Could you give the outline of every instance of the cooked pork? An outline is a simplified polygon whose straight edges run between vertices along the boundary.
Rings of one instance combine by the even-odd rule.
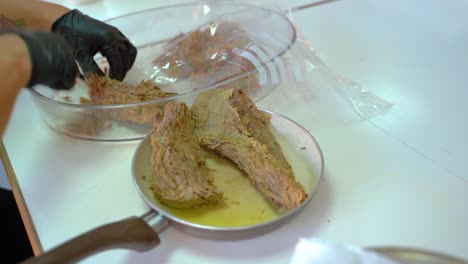
[[[172,93],[167,93],[159,89],[153,82],[145,81],[137,85],[132,85],[116,80],[111,79],[108,75],[101,77],[94,75],[88,79],[89,93],[92,104],[103,105],[109,105],[122,104],[137,103],[167,97],[173,95]],[[110,109],[102,110],[102,116],[109,116],[117,120],[134,122],[141,124],[152,124],[157,118],[161,118],[163,114],[163,109],[164,105],[160,104],[140,104],[135,106],[130,106],[120,109]]]
[[[191,109],[195,124],[195,133],[202,145],[214,150],[221,155],[231,160],[246,173],[252,182],[267,199],[281,212],[295,208],[303,202],[307,195],[300,183],[296,182],[291,167],[283,155],[280,147],[270,129],[270,115],[257,109],[254,104],[240,89],[213,89],[199,95]]]
[[[193,133],[194,123],[188,107],[183,103],[170,103],[165,106],[163,119],[155,125],[154,130],[151,136],[151,143],[153,151],[151,158],[152,177],[149,177],[150,186],[156,197],[164,203],[172,207],[179,208],[188,208],[217,203],[223,199],[223,195],[213,184],[213,180],[209,175],[202,153],[201,147],[197,141]]]

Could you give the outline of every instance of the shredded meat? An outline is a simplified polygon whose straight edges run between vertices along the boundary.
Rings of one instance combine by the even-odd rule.
[[[285,158],[278,143],[270,130],[270,115],[257,109],[254,104],[240,89],[213,89],[199,95],[191,109],[195,124],[195,133],[202,145],[214,150],[221,155],[231,160],[246,173],[252,182],[267,199],[281,212],[295,208],[303,202],[307,195],[300,183],[296,182],[291,167]]]
[[[188,208],[217,203],[223,199],[223,194],[213,184],[213,180],[209,175],[199,144],[193,133],[194,125],[189,108],[183,103],[170,103],[165,106],[163,119],[155,125],[154,130],[151,136],[151,143],[153,151],[151,158],[151,162],[152,174],[149,180],[151,189],[157,198],[167,205],[177,208]]]
[[[147,101],[171,96],[174,93],[167,93],[159,89],[153,82],[145,81],[137,85],[133,85],[111,79],[108,75],[101,77],[94,75],[88,79],[89,93],[92,104],[103,105],[109,105],[135,103],[143,102]],[[157,119],[162,117],[164,104],[158,104],[150,103],[148,104],[141,104],[134,106],[130,106],[120,109],[110,109],[102,110],[102,116],[108,116],[121,121],[127,121],[142,124],[151,124]]]
[[[87,136],[95,136],[100,132],[112,126],[110,121],[115,120],[138,124],[152,125],[156,121],[162,118],[165,102],[143,104],[147,101],[167,97],[174,95],[174,93],[167,93],[161,90],[153,83],[149,81],[143,81],[136,85],[134,85],[111,79],[107,74],[102,77],[96,75],[92,75],[86,80],[89,87],[88,92],[90,99],[82,97],[80,99],[80,104],[87,105],[107,105],[124,104],[141,103],[134,106],[127,106],[120,108],[111,108],[83,110],[82,112],[77,112],[75,118],[69,118],[65,127],[65,131],[69,133]],[[68,100],[65,96],[64,100]]]

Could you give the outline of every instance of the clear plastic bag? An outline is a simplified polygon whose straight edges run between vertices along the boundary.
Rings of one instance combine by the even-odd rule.
[[[261,52],[250,52],[253,56],[244,56],[254,66],[248,69],[253,77],[257,78],[261,87],[267,84],[272,94],[259,102],[260,106],[278,112],[289,112],[296,108],[302,108],[307,107],[307,113],[309,117],[317,119],[325,119],[332,121],[346,122],[371,118],[384,113],[391,108],[392,104],[365,89],[359,84],[339,74],[325,64],[313,48],[310,42],[301,35],[300,30],[294,23],[294,7],[291,2],[285,3],[274,3],[257,0],[247,2],[242,0],[237,1],[211,0],[200,1],[215,14],[217,9],[222,10],[224,6],[230,5],[234,2],[241,4],[253,4],[269,10],[276,15],[281,15],[292,27],[291,31],[286,30],[279,26],[280,22],[270,22],[282,19],[269,17],[269,23],[263,23],[264,17],[251,15],[247,20],[239,16],[235,21],[256,41],[257,47],[250,48]],[[272,46],[278,56],[268,56],[274,52],[266,53],[267,56],[257,56],[263,51],[269,50]],[[258,38],[262,31],[270,35],[270,39]],[[230,17],[224,15],[215,18],[219,21]],[[248,17],[244,12],[241,16]],[[240,50],[247,50],[245,46]],[[286,32],[291,32],[289,36]],[[283,42],[278,40],[283,38]],[[246,55],[241,53],[236,55]],[[258,57],[263,57],[261,61]]]
[[[282,87],[284,96],[294,102],[308,106],[310,116],[320,120],[325,118],[329,121],[349,122],[355,120],[368,119],[384,113],[393,105],[388,102],[363,88],[357,83],[350,80],[334,71],[326,65],[312,48],[309,41],[308,41],[298,34],[296,43],[284,57],[284,71],[288,80]]]
[[[240,88],[247,92],[254,100],[258,100],[268,94],[279,85],[277,73],[273,71],[276,67],[274,61],[284,55],[296,39],[296,33],[289,20],[280,13],[260,8],[253,8],[247,5],[220,4],[222,1],[214,4],[206,4],[201,6],[199,12],[204,14],[200,18],[199,25],[189,30],[183,31],[164,42],[158,50],[154,49],[149,56],[143,56],[152,60],[141,63],[146,68],[150,68],[149,63],[152,70],[149,74],[151,79],[168,92],[185,93],[223,86]]]

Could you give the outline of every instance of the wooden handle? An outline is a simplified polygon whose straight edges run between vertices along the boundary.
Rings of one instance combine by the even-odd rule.
[[[47,263],[66,263],[75,262],[94,253],[112,248],[121,248],[130,249],[138,251],[146,251],[156,246],[161,242],[158,235],[143,219],[136,217],[131,217],[126,219],[101,226],[86,233],[70,240],[59,246],[39,256],[28,259],[22,263],[32,264]]]

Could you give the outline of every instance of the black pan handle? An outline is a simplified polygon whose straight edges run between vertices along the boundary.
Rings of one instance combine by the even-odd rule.
[[[160,239],[158,233],[154,230],[142,219],[138,217],[131,217],[126,219],[101,226],[70,240],[59,246],[41,255],[26,260],[21,263],[28,264],[51,263],[65,263],[76,262],[92,254],[111,248],[121,248],[134,250],[142,252],[150,249],[160,244]]]

